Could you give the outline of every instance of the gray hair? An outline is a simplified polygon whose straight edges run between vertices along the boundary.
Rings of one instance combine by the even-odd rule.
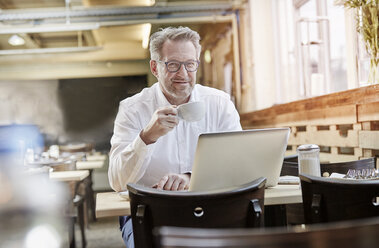
[[[196,49],[197,57],[199,59],[201,50],[200,39],[200,35],[196,32],[187,27],[181,27],[174,28],[176,27],[169,27],[162,29],[162,28],[158,31],[152,34],[150,38],[150,54],[152,60],[161,60],[161,50],[165,41],[168,40],[178,41],[181,40],[187,41],[191,41]]]

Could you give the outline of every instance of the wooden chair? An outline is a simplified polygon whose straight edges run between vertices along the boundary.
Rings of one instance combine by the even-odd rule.
[[[71,196],[68,202],[65,215],[68,219],[69,231],[69,243],[70,241],[69,248],[76,248],[75,229],[75,222],[77,221],[79,225],[81,233],[81,240],[82,248],[86,248],[87,242],[85,232],[85,211],[84,213],[85,205],[84,207],[85,201],[85,193],[84,184],[81,182],[70,182],[69,185],[71,189]]]
[[[346,162],[332,163],[320,163],[321,170],[321,174],[326,173],[330,175],[334,172],[343,174],[347,173],[349,169],[367,169],[376,168],[376,157],[366,159]],[[286,211],[287,223],[295,225],[298,224],[305,224],[303,206],[302,204],[292,204],[286,206]],[[281,173],[281,176],[286,175],[298,176],[298,168],[297,155],[293,156],[287,157],[284,160]]]
[[[67,207],[66,217],[68,218],[69,232],[70,248],[76,248],[75,237],[75,222],[77,221],[80,227],[82,244],[82,248],[85,248],[87,244],[85,232],[85,229],[87,205],[85,205],[87,196],[88,195],[87,188],[85,181],[81,182],[75,182],[73,181],[68,183],[70,190],[70,198]],[[55,172],[60,171],[67,171],[76,170],[76,160],[68,160],[63,162],[54,164],[50,166]]]
[[[379,196],[379,180],[358,180],[340,179],[317,177],[300,174],[302,193],[305,223],[312,223],[327,222],[354,219],[370,217],[375,216],[379,216],[379,205],[375,198]]]
[[[163,248],[171,248],[175,247],[188,248],[212,247],[215,248],[257,247],[272,248],[312,248],[316,247],[329,248],[368,248],[377,247],[379,243],[379,216],[375,218],[324,224],[316,224],[303,229],[295,227],[282,228],[250,229],[205,229],[191,228],[169,227],[162,227],[154,230],[156,238],[157,246]]]
[[[152,234],[153,228],[161,226],[171,226],[213,228],[259,227],[263,225],[264,190],[266,178],[258,178],[250,183],[230,189],[205,192],[178,192],[158,190],[134,184],[128,184],[129,194],[134,235],[135,247],[153,247]]]

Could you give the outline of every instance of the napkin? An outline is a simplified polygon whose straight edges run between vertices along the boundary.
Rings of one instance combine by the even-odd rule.
[[[299,177],[295,176],[291,176],[288,175],[284,176],[280,176],[279,179],[278,184],[299,184],[300,182],[300,181]]]
[[[330,178],[345,178],[346,176],[346,174],[335,173],[333,172],[330,176]]]

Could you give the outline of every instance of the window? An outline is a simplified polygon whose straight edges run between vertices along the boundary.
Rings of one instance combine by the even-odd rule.
[[[298,58],[299,67],[302,71],[302,75],[299,79],[302,91],[301,94],[305,97],[310,97],[339,91],[347,89],[346,58],[346,41],[344,15],[344,11],[343,7],[334,5],[333,1],[321,0],[308,0],[297,6],[294,12],[298,12],[298,16],[296,25],[298,34],[297,47],[299,49]]]
[[[278,64],[280,69],[277,83],[282,95],[279,98],[282,103],[315,96],[331,93],[348,89],[346,60],[347,61],[345,16],[343,6],[337,6],[330,0],[283,0],[279,1],[274,1],[274,9],[273,18],[278,30],[274,30],[277,39],[276,46],[277,46],[276,59],[280,61]]]
[[[332,3],[335,1],[327,1],[327,15],[330,21],[329,23],[330,41],[330,69],[331,73],[330,88],[330,92],[334,92],[346,90],[348,89],[347,80],[347,67],[346,60],[347,62],[346,39],[346,31],[345,23],[344,10],[342,6],[336,6]]]

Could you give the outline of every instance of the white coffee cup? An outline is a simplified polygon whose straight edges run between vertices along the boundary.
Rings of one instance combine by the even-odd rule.
[[[177,107],[178,113],[179,118],[180,118],[189,122],[193,122],[201,120],[204,117],[205,113],[205,106],[204,102],[196,101],[198,102],[191,102],[184,104],[180,105]]]

